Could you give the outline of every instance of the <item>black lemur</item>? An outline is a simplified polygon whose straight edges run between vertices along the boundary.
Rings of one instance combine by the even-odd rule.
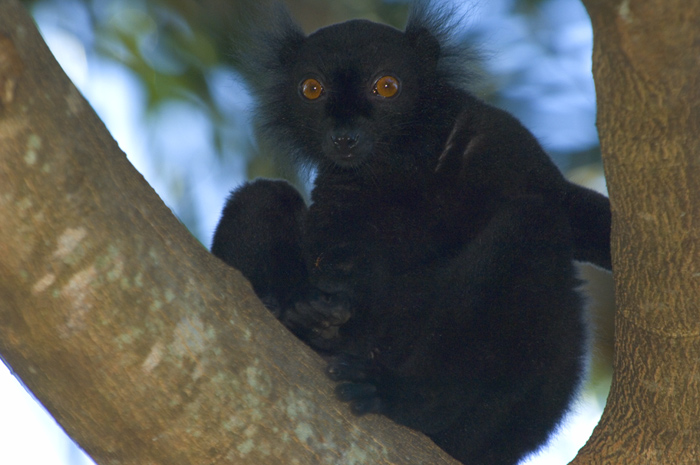
[[[245,73],[257,99],[256,115],[263,135],[287,156],[311,164],[317,170],[309,206],[294,188],[280,180],[255,180],[232,191],[213,239],[212,252],[249,278],[257,294],[286,327],[329,360],[328,375],[339,382],[337,394],[356,414],[379,413],[423,433],[464,464],[513,464],[543,443],[567,410],[585,369],[586,331],[572,260],[588,261],[610,269],[610,208],[607,198],[566,181],[532,135],[512,115],[484,103],[464,89],[465,50],[454,38],[450,13],[421,0],[414,5],[405,31],[361,19],[325,27],[306,37],[282,7],[274,9],[244,55]]]

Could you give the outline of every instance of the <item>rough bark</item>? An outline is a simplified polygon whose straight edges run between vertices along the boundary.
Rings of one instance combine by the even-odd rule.
[[[593,62],[598,104],[598,125],[613,213],[613,261],[618,309],[616,321],[616,350],[613,381],[608,403],[599,426],[574,463],[676,464],[697,463],[700,452],[700,225],[700,3],[681,0],[584,0],[593,24],[594,36]]]
[[[265,310],[242,277],[215,259],[187,232],[127,160],[96,115],[60,69],[34,27],[33,22],[16,0],[0,0],[0,269],[0,354],[13,370],[67,431],[99,464],[210,464],[455,463],[420,434],[401,428],[380,417],[354,418],[332,398],[333,386],[322,375],[322,361],[288,333]]]

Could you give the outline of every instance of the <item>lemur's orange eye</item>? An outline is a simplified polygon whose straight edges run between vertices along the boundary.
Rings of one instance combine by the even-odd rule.
[[[306,99],[311,100],[315,100],[320,97],[324,93],[324,89],[321,83],[317,80],[313,78],[309,78],[304,80],[301,84],[301,93]]]
[[[387,75],[379,78],[376,82],[373,89],[373,93],[380,96],[385,98],[389,98],[393,97],[398,94],[400,87],[399,81],[395,76]]]

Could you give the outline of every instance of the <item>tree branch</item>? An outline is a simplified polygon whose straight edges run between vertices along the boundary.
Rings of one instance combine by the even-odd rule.
[[[598,104],[598,125],[613,214],[612,248],[617,300],[615,370],[607,407],[593,436],[574,463],[645,463],[696,463],[700,452],[700,431],[697,426],[700,415],[700,307],[700,162],[700,3],[681,0],[583,0],[593,23],[594,39],[593,64]]]
[[[100,464],[317,463],[455,463],[423,436],[376,416],[359,419],[349,416],[347,407],[332,400],[332,384],[323,377],[321,360],[286,331],[261,305],[244,279],[209,254],[177,220],[127,160],[98,118],[58,66],[23,8],[15,0],[0,0],[0,291],[0,354],[71,436]]]

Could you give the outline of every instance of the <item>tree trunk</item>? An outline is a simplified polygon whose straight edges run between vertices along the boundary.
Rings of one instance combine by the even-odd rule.
[[[30,17],[16,0],[0,0],[0,283],[0,350],[1,356],[72,437],[100,464],[298,464],[377,463],[390,464],[455,463],[423,436],[375,415],[358,419],[332,398],[333,385],[324,378],[321,360],[286,331],[262,306],[243,277],[214,258],[187,232],[127,160],[96,115],[61,70],[37,32]]]
[[[603,417],[588,444],[581,451],[574,464],[697,464],[700,452],[700,3],[686,0],[584,0],[595,30],[593,59],[598,105],[598,125],[613,213],[613,261],[618,311],[616,318],[616,350],[612,388]]]

